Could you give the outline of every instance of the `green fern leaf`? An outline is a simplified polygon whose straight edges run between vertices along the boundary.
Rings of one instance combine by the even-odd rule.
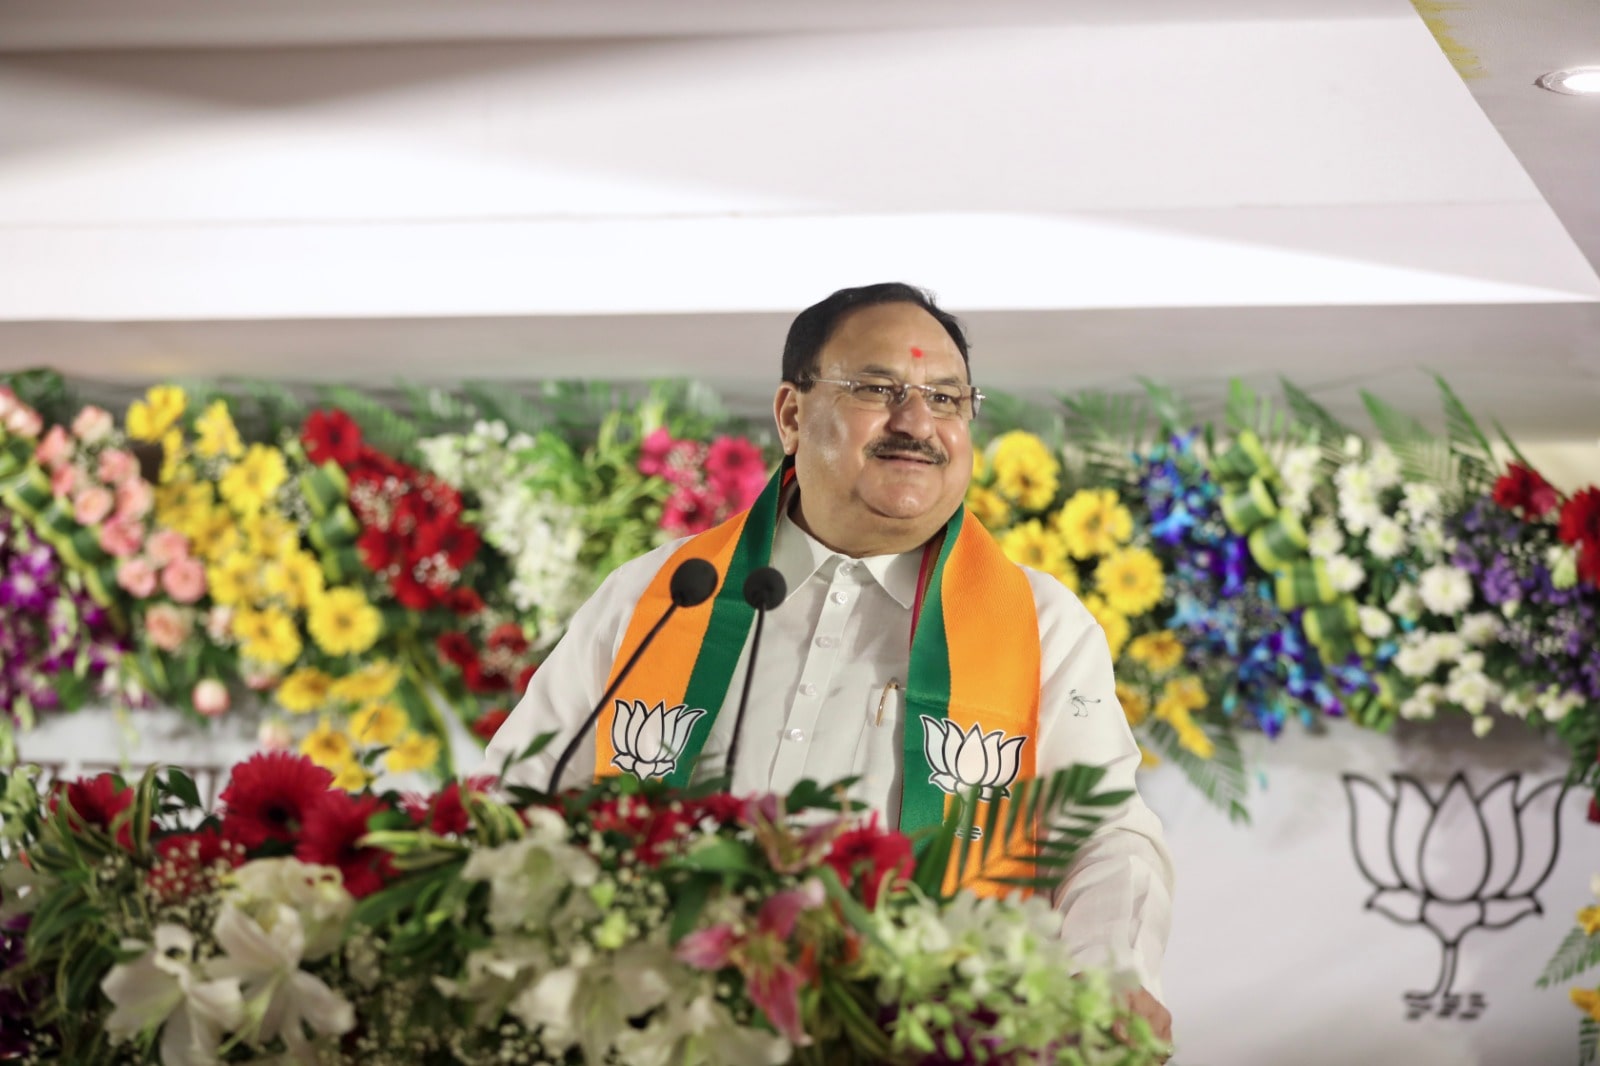
[[[1084,484],[1128,483],[1136,478],[1136,456],[1148,441],[1149,407],[1143,397],[1088,392],[1059,398],[1064,410],[1061,431],[1067,454]]]
[[[1343,443],[1354,431],[1335,417],[1324,407],[1286,378],[1280,377],[1280,386],[1291,410],[1300,423],[1313,432],[1327,462],[1337,465],[1344,463]]]
[[[1494,457],[1490,443],[1465,406],[1440,374],[1434,373],[1434,378],[1440,391],[1446,417],[1447,433],[1461,466],[1461,473],[1468,491],[1474,493],[1486,492],[1492,486],[1498,464]]]
[[[1597,1049],[1600,1049],[1600,1024],[1592,1018],[1585,1018],[1581,1021],[1579,1033],[1579,1066],[1593,1066],[1597,1058]]]
[[[1247,805],[1249,785],[1236,735],[1232,730],[1207,730],[1215,749],[1211,759],[1202,758],[1181,745],[1177,731],[1165,721],[1150,719],[1144,727],[1145,734],[1157,754],[1177,765],[1199,792],[1214,806],[1226,813],[1233,823],[1248,824],[1250,820]]]
[[[1163,436],[1192,429],[1197,423],[1190,405],[1173,389],[1142,376],[1137,379],[1144,390],[1149,409],[1156,419]]]
[[[1361,397],[1382,439],[1399,458],[1406,480],[1433,483],[1448,492],[1459,492],[1463,486],[1459,460],[1448,440],[1441,440],[1415,419],[1395,409],[1371,393],[1362,390]]]
[[[391,407],[356,389],[346,386],[331,386],[320,390],[325,402],[342,409],[361,427],[364,436],[380,449],[398,457],[405,458],[412,452],[420,435],[415,425],[395,412]]]
[[[1543,988],[1565,983],[1577,975],[1600,964],[1600,934],[1587,935],[1581,927],[1574,927],[1570,931],[1536,983],[1537,987]]]

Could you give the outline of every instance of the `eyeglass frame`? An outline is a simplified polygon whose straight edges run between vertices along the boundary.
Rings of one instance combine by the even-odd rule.
[[[895,410],[909,401],[912,389],[922,396],[924,405],[934,418],[943,418],[931,404],[931,395],[953,386],[928,385],[893,381],[878,381],[859,379],[826,379],[808,376],[803,383],[807,386],[814,384],[832,384],[844,387],[854,396],[854,388],[858,386],[878,386],[894,390],[886,410]],[[969,423],[977,418],[985,395],[976,386],[954,386],[971,389],[972,417],[964,420]],[[959,410],[949,418],[954,421],[961,421]]]

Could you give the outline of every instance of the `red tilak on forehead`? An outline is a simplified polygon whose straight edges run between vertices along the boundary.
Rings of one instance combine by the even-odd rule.
[[[912,346],[909,351],[914,358],[922,358],[924,354],[922,350],[918,347]]]

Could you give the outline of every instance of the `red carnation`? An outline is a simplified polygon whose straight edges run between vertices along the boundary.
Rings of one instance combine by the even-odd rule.
[[[475,736],[486,741],[490,741],[509,716],[509,711],[503,708],[496,708],[485,712],[472,723],[470,730]]]
[[[469,691],[478,694],[489,694],[506,691],[509,687],[509,681],[503,675],[486,670],[480,661],[474,660],[461,665],[464,682]]]
[[[1513,462],[1508,464],[1507,473],[1498,479],[1493,490],[1493,498],[1496,504],[1505,509],[1524,512],[1530,518],[1541,517],[1559,504],[1559,494],[1538,472],[1522,464]]]
[[[475,614],[484,609],[485,603],[481,596],[473,589],[467,586],[460,586],[451,589],[445,597],[444,602],[445,606],[459,616],[466,616]]]
[[[1559,521],[1558,534],[1561,540],[1567,544],[1600,543],[1600,488],[1590,487],[1575,493],[1562,508]]]
[[[110,832],[113,820],[133,803],[134,791],[120,784],[112,773],[102,773],[90,778],[83,778],[65,785],[65,795],[69,806],[86,825]],[[117,831],[117,843],[125,849],[132,849],[131,829],[127,823]],[[52,810],[56,810],[56,801],[52,799]]]
[[[359,846],[358,841],[369,832],[368,824],[372,816],[384,810],[384,804],[379,798],[369,795],[357,797],[339,790],[326,791],[308,813],[294,855],[303,862],[337,867],[342,873],[345,888],[358,900],[380,889],[394,873],[390,854],[379,849]]]
[[[398,560],[405,545],[401,538],[375,526],[369,526],[362,531],[356,542],[357,549],[364,564],[375,573],[383,572]]]
[[[302,431],[302,437],[308,457],[317,465],[331,460],[344,469],[355,463],[362,450],[361,432],[358,426],[344,411],[336,410],[314,410],[307,419]]]
[[[880,829],[875,815],[868,824],[845,833],[836,839],[830,852],[824,861],[834,868],[841,879],[848,887],[859,870],[865,872],[860,887],[863,900],[868,907],[875,907],[881,890],[887,880],[891,881],[908,877],[913,869],[912,851],[909,839],[899,832],[886,832]]]
[[[281,751],[256,754],[234,768],[228,786],[218,797],[224,807],[222,827],[224,837],[250,850],[269,842],[293,843],[305,824],[310,810],[332,787],[333,775],[304,756]]]
[[[464,633],[453,631],[442,634],[437,638],[436,645],[443,658],[457,667],[463,667],[468,663],[477,661],[477,652],[470,638]]]
[[[487,647],[497,651],[506,650],[518,656],[527,650],[529,643],[520,626],[512,622],[506,622],[494,628],[487,637]]]
[[[432,797],[413,796],[406,805],[406,812],[417,826],[440,835],[463,835],[469,830],[471,823],[462,801],[460,784],[453,780]]]

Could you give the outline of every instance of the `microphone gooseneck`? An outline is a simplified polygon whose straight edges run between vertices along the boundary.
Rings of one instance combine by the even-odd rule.
[[[750,573],[744,584],[743,593],[747,603],[756,610],[756,619],[741,697],[734,724],[725,772],[729,789],[733,789],[733,778],[743,725],[766,612],[780,605],[787,596],[786,582],[779,571],[771,567],[762,567]]]
[[[589,735],[605,706],[629,674],[645,650],[677,609],[695,607],[711,598],[716,590],[719,578],[714,566],[702,558],[690,558],[678,566],[671,577],[669,586],[672,602],[637,647],[562,752],[556,763],[547,791],[554,795],[562,775],[583,738]]]

